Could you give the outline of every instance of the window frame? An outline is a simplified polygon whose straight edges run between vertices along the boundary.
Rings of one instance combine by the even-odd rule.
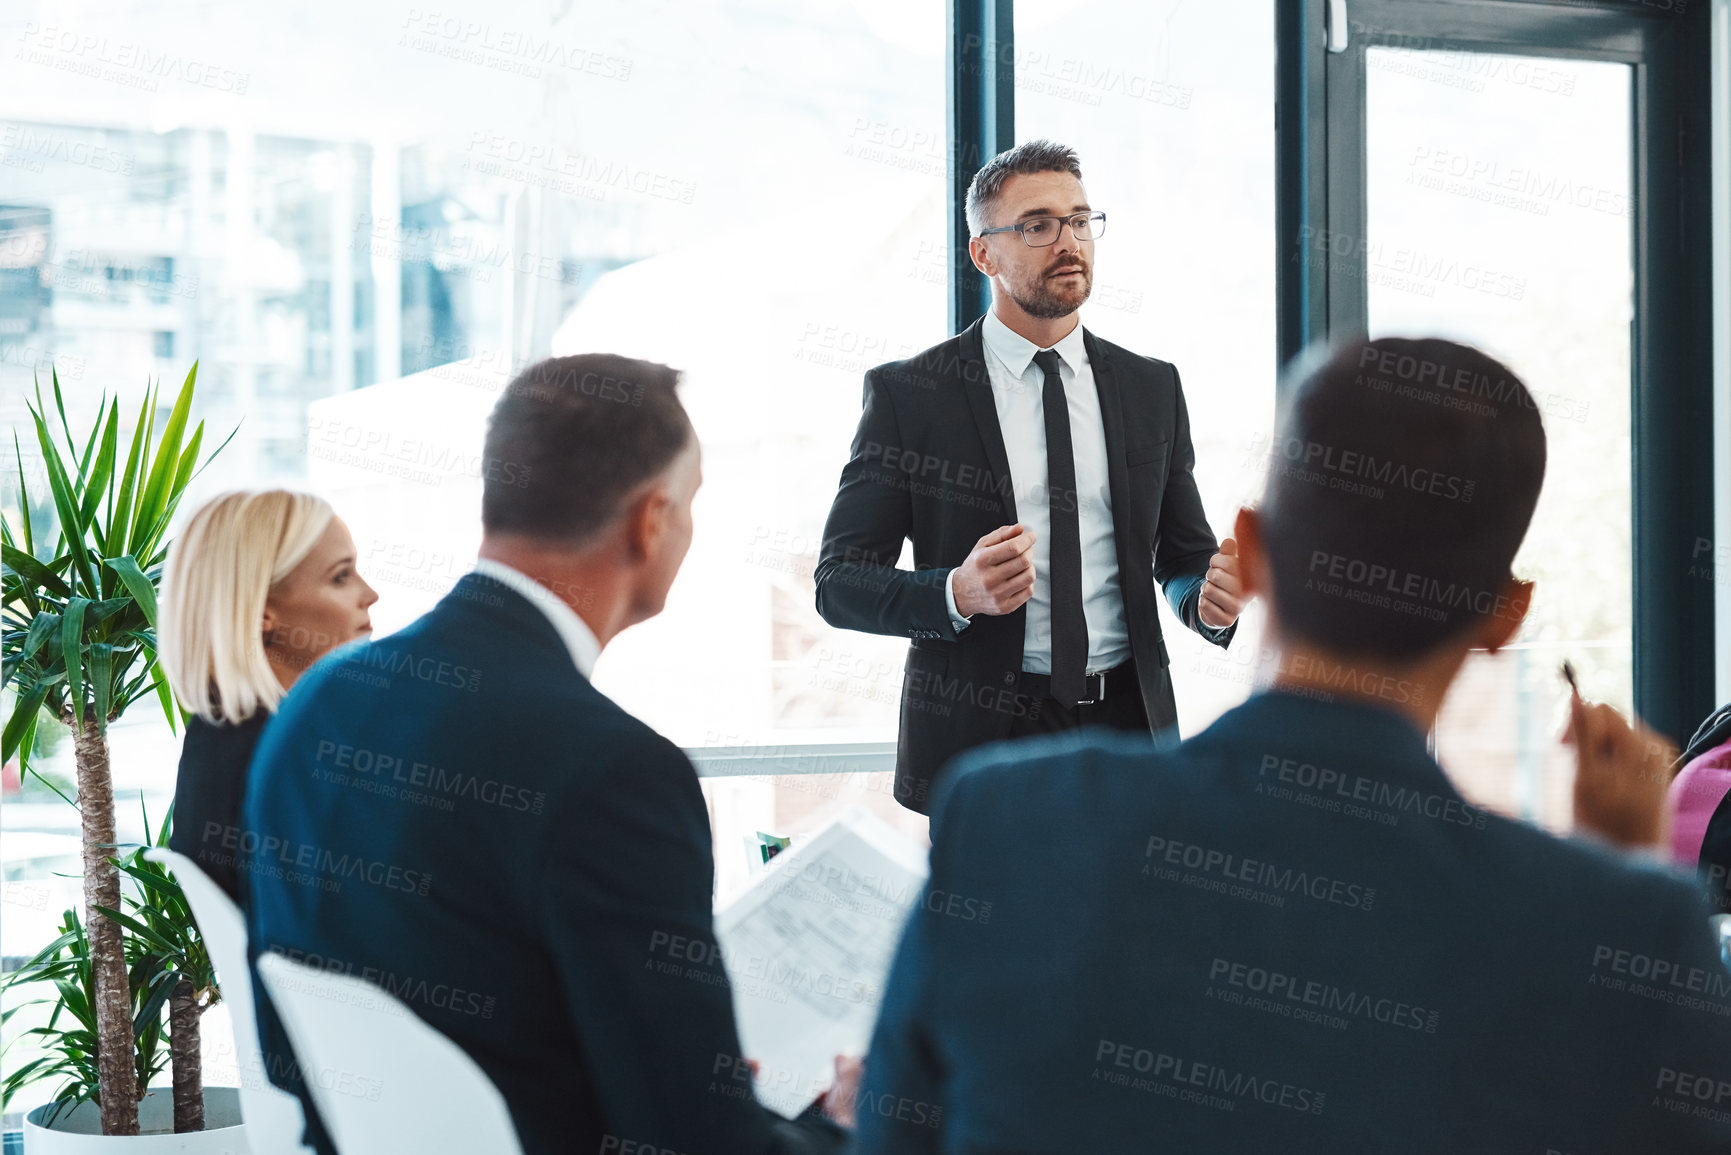
[[[1701,540],[1715,538],[1714,319],[1712,248],[1711,60],[1707,5],[1687,6],[1678,14],[1666,0],[1643,4],[1593,0],[1299,0],[1280,7],[1277,19],[1277,125],[1279,357],[1283,366],[1312,341],[1348,339],[1366,332],[1364,270],[1313,270],[1305,258],[1305,239],[1318,233],[1365,235],[1365,52],[1370,46],[1409,46],[1415,36],[1432,48],[1627,62],[1634,73],[1635,297],[1631,388],[1633,671],[1636,712],[1672,740],[1683,740],[1717,703],[1715,582],[1692,574],[1691,558]],[[1345,50],[1329,51],[1330,22],[1346,18]]]

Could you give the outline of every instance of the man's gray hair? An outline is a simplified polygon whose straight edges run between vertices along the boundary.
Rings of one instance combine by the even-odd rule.
[[[1078,155],[1069,147],[1046,139],[1036,139],[1016,146],[991,158],[973,177],[965,198],[965,212],[971,236],[977,236],[989,226],[989,218],[1006,180],[1013,175],[1049,172],[1066,172],[1080,180],[1082,175]]]

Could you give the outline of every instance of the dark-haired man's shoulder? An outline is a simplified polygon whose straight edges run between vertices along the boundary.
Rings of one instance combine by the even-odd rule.
[[[1253,838],[1275,837],[1283,841],[1311,825],[1335,838],[1341,828],[1333,812],[1296,807],[1288,810],[1254,805],[1257,758],[1241,736],[1215,726],[1179,745],[1114,730],[1084,730],[987,744],[957,756],[943,776],[931,804],[933,842],[966,843],[978,851],[1009,848],[1043,833],[1063,837],[1091,830],[1102,836],[1156,816]],[[1692,879],[1667,863],[1645,856],[1625,854],[1587,838],[1563,837],[1465,802],[1460,809],[1478,821],[1468,845],[1447,837],[1453,823],[1419,823],[1400,844],[1403,855],[1434,854],[1440,863],[1457,857],[1474,878],[1504,882],[1476,897],[1486,907],[1535,902],[1534,918],[1622,925],[1645,940],[1671,940],[1705,926],[1709,906]],[[1366,861],[1384,860],[1392,848],[1379,838],[1363,843]],[[1399,797],[1416,800],[1420,791],[1408,788]]]
[[[962,808],[957,796],[966,794],[969,814],[980,816],[979,829],[1016,837],[1002,820],[1058,824],[1071,820],[1086,822],[1092,815],[1105,821],[1124,813],[1122,806],[1134,799],[1145,804],[1155,795],[1177,786],[1184,775],[1173,772],[1185,761],[1181,747],[1169,741],[1156,741],[1151,735],[1100,728],[1077,730],[987,743],[958,755],[941,777],[930,808],[934,843],[950,812]]]
[[[1691,926],[1704,927],[1712,909],[1695,880],[1668,861],[1647,853],[1626,853],[1584,834],[1562,837],[1515,818],[1485,810],[1486,831],[1494,836],[1484,840],[1485,868],[1540,891],[1549,890],[1558,896],[1552,905],[1553,912],[1575,902],[1604,914],[1627,915],[1661,935],[1675,932],[1677,918],[1686,918]]]

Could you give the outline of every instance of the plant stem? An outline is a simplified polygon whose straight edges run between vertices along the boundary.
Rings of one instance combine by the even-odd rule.
[[[174,1131],[178,1133],[202,1131],[205,1126],[201,1064],[200,1025],[201,1008],[197,1005],[195,987],[183,976],[176,984],[169,1003],[172,1070]]]
[[[103,1135],[138,1135],[138,1089],[130,992],[121,928],[97,910],[98,906],[121,910],[120,874],[111,861],[115,842],[114,801],[106,734],[96,718],[88,715],[81,726],[68,719],[74,727],[79,809],[82,821],[85,916],[95,988],[99,1087]]]

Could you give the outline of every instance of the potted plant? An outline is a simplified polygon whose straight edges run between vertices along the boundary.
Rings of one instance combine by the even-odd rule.
[[[33,961],[50,968],[59,994],[55,1023],[63,1010],[71,1019],[59,1059],[30,1073],[68,1075],[59,1102],[98,1104],[103,1136],[139,1135],[139,1104],[157,1063],[160,1016],[166,1004],[175,1072],[176,1130],[202,1127],[197,1029],[200,996],[197,952],[184,950],[197,936],[185,903],[165,890],[166,873],[135,855],[118,861],[107,727],[135,702],[154,693],[172,729],[179,719],[173,695],[155,654],[156,605],[169,528],[183,493],[198,471],[204,424],[187,432],[198,367],[194,364],[158,433],[158,387],[147,387],[124,461],[120,462],[120,405],[104,396],[81,450],[68,420],[56,373],[52,397],[63,449],[38,386],[30,413],[54,511],[51,540],[39,537],[30,515],[31,499],[16,432],[20,514],[16,523],[0,515],[4,651],[0,685],[15,692],[15,708],[2,731],[0,760],[18,759],[27,775],[41,706],[69,728],[74,743],[77,805],[81,818],[84,914],[70,913],[59,941]],[[124,870],[141,888],[126,914],[120,880]]]
[[[198,1016],[218,999],[214,968],[178,883],[165,868],[144,858],[141,845],[116,864],[133,881],[136,894],[126,897],[127,912],[101,908],[101,913],[124,927],[137,1084],[144,1088],[171,1062],[174,1085],[168,1105],[176,1134],[200,1133],[207,1123],[199,1050]],[[78,1111],[100,1106],[93,971],[89,940],[77,911],[69,908],[62,917],[63,933],[0,984],[0,989],[40,982],[53,984],[57,995],[7,1010],[7,1019],[24,1006],[52,1004],[48,1024],[25,1031],[21,1037],[42,1039],[44,1054],[7,1075],[0,1090],[8,1101],[19,1089],[57,1077],[63,1080],[50,1104],[31,1113],[26,1125],[27,1151],[46,1149],[44,1137],[60,1123],[78,1134],[86,1131]],[[232,1149],[233,1124],[239,1120],[239,1099],[232,1088],[213,1089],[212,1117],[227,1134],[213,1136],[224,1152]],[[153,844],[166,847],[171,823],[165,818]],[[157,1112],[149,1091],[142,1101]],[[169,1032],[163,1034],[165,1011],[169,1011]]]

